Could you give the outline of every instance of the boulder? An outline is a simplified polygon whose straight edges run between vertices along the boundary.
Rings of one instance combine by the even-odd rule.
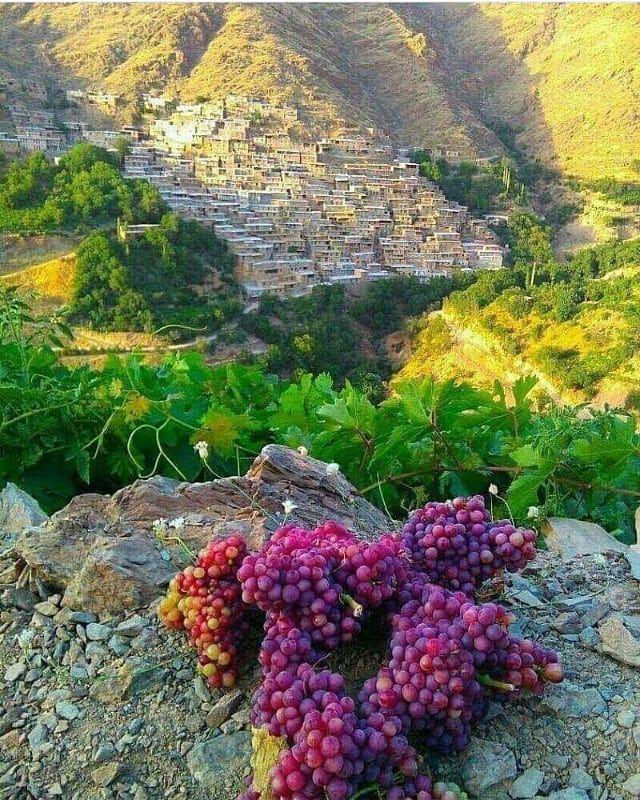
[[[360,495],[341,473],[327,468],[327,464],[280,445],[266,445],[245,476],[226,478],[204,483],[181,483],[161,476],[137,481],[111,495],[81,494],[39,527],[27,527],[16,541],[15,550],[34,575],[55,591],[63,593],[62,604],[76,610],[113,613],[145,606],[161,594],[175,572],[194,558],[195,554],[214,536],[240,530],[254,549],[286,520],[313,527],[329,519],[340,521],[364,538],[376,536],[394,525],[383,513]],[[284,502],[293,509],[285,516]]]
[[[569,561],[579,556],[610,552],[612,551],[626,553],[627,546],[616,539],[600,526],[593,523],[570,519],[551,517],[544,521],[542,527],[542,532],[549,551],[559,556],[564,561]]]
[[[37,501],[28,494],[20,489],[13,483],[9,482],[0,493],[0,550],[12,545],[18,535],[22,533],[27,528],[40,525],[47,520],[47,516],[40,507]]]

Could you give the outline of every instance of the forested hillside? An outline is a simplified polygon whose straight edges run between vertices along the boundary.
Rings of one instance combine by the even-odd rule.
[[[399,374],[399,378],[418,377],[433,374],[469,379],[476,385],[490,386],[499,374],[505,380],[535,371],[547,384],[546,389],[559,400],[574,403],[587,401],[640,409],[640,383],[637,378],[640,355],[638,328],[640,317],[640,240],[613,243],[583,250],[566,263],[558,264],[549,255],[535,267],[533,252],[519,254],[523,258],[510,269],[482,276],[467,290],[452,293],[445,301],[443,312],[423,319],[418,327],[412,355]]]

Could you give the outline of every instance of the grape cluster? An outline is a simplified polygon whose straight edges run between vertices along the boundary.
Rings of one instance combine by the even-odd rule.
[[[535,557],[535,531],[516,527],[508,520],[492,521],[481,495],[468,498],[458,498],[442,503],[432,501],[413,513],[401,529],[401,539],[411,559],[414,570],[427,576],[430,581],[450,589],[459,590],[470,596],[486,580],[504,570],[515,572]]]
[[[184,628],[188,631],[190,642],[197,649],[199,669],[212,687],[232,687],[236,678],[237,642],[245,627],[243,617],[244,605],[241,598],[241,588],[236,576],[239,563],[246,553],[246,544],[240,535],[234,534],[224,539],[213,540],[200,552],[194,565],[186,568],[171,581],[168,592],[159,607],[159,613],[165,624],[174,629]]]
[[[387,667],[380,670],[377,677],[366,682],[359,697],[362,714],[369,715],[378,712],[401,720],[403,734],[412,731],[425,733],[427,745],[446,751],[463,749],[468,742],[472,724],[482,716],[489,693],[497,691],[511,695],[523,689],[540,693],[545,683],[562,681],[562,669],[554,652],[510,633],[508,629],[513,617],[502,607],[492,603],[475,606],[463,592],[452,592],[431,584],[423,576],[406,584],[401,593],[405,602],[397,613],[392,614],[391,658]]]
[[[387,534],[374,544],[358,541],[353,533],[337,523],[329,522],[311,531],[290,524],[279,529],[258,553],[247,555],[237,574],[242,586],[242,598],[246,603],[256,605],[268,614],[267,623],[270,629],[281,618],[308,635],[316,648],[331,650],[343,643],[352,641],[360,629],[359,617],[364,610],[377,607],[390,598],[407,573],[401,541]]]
[[[502,570],[516,571],[535,556],[534,532],[514,527],[509,521],[492,521],[481,496],[429,504],[412,515],[398,535],[386,534],[374,542],[363,542],[338,523],[328,522],[310,531],[298,525],[284,525],[253,554],[238,535],[212,543],[200,553],[197,562],[174,579],[159,611],[169,628],[185,628],[198,651],[201,669],[213,687],[233,684],[237,644],[246,606],[256,606],[265,613],[264,635],[260,649],[261,682],[253,698],[252,725],[278,739],[279,756],[268,777],[274,800],[347,800],[364,787],[375,785],[385,800],[467,800],[455,785],[438,783],[420,771],[419,758],[408,737],[420,733],[427,745],[444,751],[461,750],[468,742],[472,725],[482,716],[490,696],[516,696],[523,691],[541,692],[545,683],[562,681],[562,668],[555,653],[509,632],[512,617],[500,604],[472,602],[475,589]],[[387,612],[391,633],[389,657],[376,676],[365,681],[355,701],[348,696],[343,676],[319,666],[329,652],[358,635],[363,617],[377,607]],[[250,778],[240,800],[261,800]]]

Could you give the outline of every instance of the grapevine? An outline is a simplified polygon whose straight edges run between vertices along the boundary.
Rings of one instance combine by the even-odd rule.
[[[492,520],[481,496],[427,504],[413,513],[397,534],[385,534],[372,542],[362,541],[340,524],[329,521],[311,531],[293,523],[282,527],[256,552],[249,552],[240,534],[208,543],[196,560],[172,581],[159,613],[169,628],[186,630],[198,653],[200,669],[212,687],[233,686],[237,672],[238,639],[247,628],[246,611],[255,606],[265,614],[264,635],[260,649],[261,682],[254,695],[251,719],[254,731],[276,744],[266,776],[253,775],[238,800],[350,800],[369,795],[385,800],[463,800],[467,796],[455,785],[435,782],[425,770],[409,738],[419,734],[428,747],[441,752],[459,751],[467,745],[473,725],[482,717],[492,697],[503,700],[527,692],[541,694],[546,684],[562,681],[562,668],[554,652],[509,631],[514,616],[498,603],[477,603],[476,590],[504,571],[517,571],[535,557],[535,532],[516,527],[508,520]],[[354,697],[349,694],[344,677],[323,665],[326,655],[357,637],[364,619],[377,608],[387,618],[390,632],[389,651],[377,674],[366,680]]]

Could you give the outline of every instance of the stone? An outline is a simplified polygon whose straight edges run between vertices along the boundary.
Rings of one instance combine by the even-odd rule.
[[[110,762],[96,768],[91,771],[91,778],[94,784],[100,787],[104,788],[110,785],[118,776],[121,770],[121,766],[116,762]]]
[[[283,502],[289,499],[296,507],[287,520],[313,527],[330,518],[342,523],[362,537],[373,537],[389,528],[391,523],[384,513],[369,502],[340,474],[327,475],[327,464],[280,445],[267,445],[244,477],[226,478],[198,484],[181,483],[157,476],[147,480],[139,480],[110,496],[88,494],[78,496],[37,530],[31,527],[21,532],[15,543],[15,550],[31,569],[33,576],[62,594],[62,605],[77,611],[97,613],[114,613],[146,607],[162,593],[179,566],[187,562],[185,548],[177,544],[166,544],[160,549],[155,524],[158,520],[180,520],[180,539],[196,553],[215,534],[241,530],[247,537],[249,546],[254,549],[284,521]],[[162,557],[162,548],[171,554],[171,562]]]
[[[545,607],[543,602],[530,591],[527,589],[523,589],[511,595],[511,599],[532,608],[541,609]]]
[[[130,674],[120,674],[109,676],[102,676],[93,683],[89,690],[89,694],[90,698],[97,700],[106,704],[117,704],[121,702],[125,696],[129,686],[131,678]]]
[[[507,780],[514,778],[517,774],[516,762],[514,754],[502,744],[472,737],[468,747],[461,756],[462,766],[462,776],[465,787],[470,793],[477,795]]]
[[[217,728],[229,719],[229,718],[237,709],[241,702],[243,694],[240,691],[236,690],[228,694],[223,695],[220,701],[218,701],[207,715],[207,725],[212,728]]]
[[[569,777],[569,782],[570,786],[580,789],[589,790],[593,789],[595,785],[593,778],[583,769],[577,768],[572,771]]]
[[[116,755],[116,751],[112,744],[107,743],[100,746],[98,748],[94,754],[93,759],[94,763],[103,763],[112,760]]]
[[[146,664],[131,670],[129,684],[126,693],[126,697],[132,697],[149,691],[163,685],[168,671],[164,668],[154,664]]]
[[[58,607],[54,604],[48,601],[44,601],[35,604],[33,608],[39,613],[45,616],[52,617],[56,615],[59,611]]]
[[[23,675],[24,675],[27,669],[26,665],[22,662],[17,662],[10,665],[6,669],[4,675],[4,681],[7,683],[13,683],[19,679]]]
[[[37,723],[30,732],[27,737],[31,751],[35,750],[47,741],[49,736],[47,727],[41,723]]]
[[[0,548],[5,548],[12,545],[20,534],[28,528],[35,528],[45,522],[48,518],[35,499],[12,483],[8,482],[0,493]]]
[[[548,800],[589,800],[589,794],[583,789],[572,787],[567,788],[553,792],[548,796]]]
[[[632,797],[637,798],[640,794],[640,773],[635,773],[626,779],[622,785],[623,790],[631,795]]]
[[[599,625],[598,632],[602,643],[596,647],[598,651],[609,656],[615,660],[633,667],[640,667],[640,640],[636,639],[619,618],[615,617],[610,617]]]
[[[636,717],[635,712],[630,709],[626,709],[619,712],[616,718],[618,725],[624,728],[629,729],[633,727]]]
[[[541,702],[541,706],[545,706],[554,711],[559,717],[574,718],[580,718],[600,715],[606,712],[606,703],[598,690],[592,687],[584,688],[566,681],[554,687],[549,687]]]
[[[509,791],[512,798],[519,799],[528,799],[536,796],[544,780],[545,776],[543,772],[536,768],[529,768],[513,782]]]
[[[74,704],[68,701],[63,700],[56,703],[55,710],[57,716],[63,719],[71,721],[77,718],[81,713],[79,708]]]
[[[86,629],[87,639],[94,641],[105,641],[109,639],[112,634],[112,630],[110,626],[94,622],[92,622],[87,625]]]
[[[203,788],[214,796],[233,797],[229,789],[241,788],[243,784],[243,777],[248,771],[250,762],[251,746],[251,734],[247,731],[239,731],[228,736],[217,736],[198,742],[192,747],[187,756],[187,766],[192,776]],[[230,792],[224,795],[224,789]]]
[[[630,566],[631,573],[635,579],[640,581],[640,543],[629,547],[625,554],[625,556]]]
[[[551,627],[561,633],[578,633],[581,628],[580,617],[574,612],[564,612],[559,614],[552,620]]]
[[[570,519],[551,517],[542,522],[542,532],[549,551],[561,557],[563,561],[570,561],[579,556],[610,552],[626,552],[627,546],[612,536],[602,527],[593,523]]]
[[[116,632],[120,636],[133,638],[137,636],[149,625],[149,621],[143,617],[136,614],[117,625]]]

